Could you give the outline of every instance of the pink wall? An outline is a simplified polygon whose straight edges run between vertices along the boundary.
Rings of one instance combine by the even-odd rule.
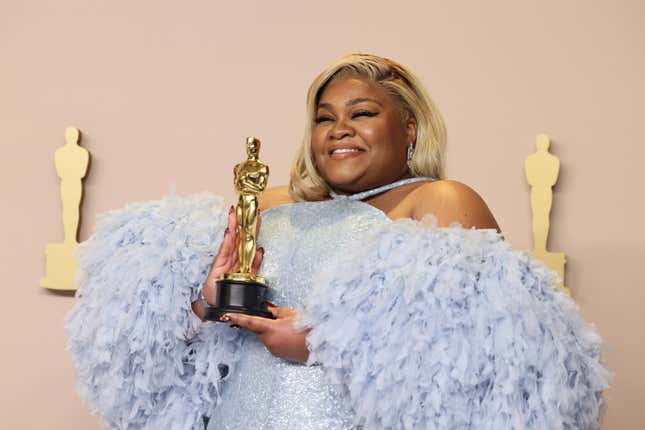
[[[62,240],[58,186],[52,152],[63,143],[64,127],[75,124],[84,134],[82,143],[94,157],[86,181],[80,240],[89,237],[97,213],[134,201],[159,198],[174,184],[180,194],[209,190],[231,198],[231,165],[243,155],[243,138],[252,134],[263,140],[263,157],[272,167],[272,185],[286,184],[291,156],[303,129],[305,89],[318,71],[331,60],[347,52],[364,51],[392,57],[409,66],[422,78],[445,116],[450,135],[448,175],[476,187],[488,202],[509,241],[519,248],[530,247],[529,200],[522,169],[524,157],[533,151],[534,136],[541,131],[552,136],[552,152],[562,160],[561,175],[554,196],[551,250],[568,254],[567,281],[587,320],[594,322],[609,345],[605,356],[614,374],[604,429],[635,429],[645,420],[643,362],[645,351],[642,281],[644,277],[642,224],[645,145],[640,125],[645,115],[645,3],[640,1],[602,2],[598,1],[390,2],[338,1],[310,2],[40,1],[3,0],[0,4],[0,136],[3,164],[0,183],[5,201],[1,214],[5,239],[1,259],[5,296],[0,314],[3,343],[0,428],[100,429],[99,422],[76,397],[62,321],[75,299],[39,289],[38,281],[44,273],[44,245]]]

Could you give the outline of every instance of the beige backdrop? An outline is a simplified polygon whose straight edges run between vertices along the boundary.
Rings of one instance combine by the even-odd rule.
[[[644,134],[640,125],[645,115],[645,3],[641,1],[444,1],[394,2],[331,0],[320,2],[241,1],[38,1],[0,0],[0,123],[3,245],[0,257],[3,288],[0,428],[98,429],[100,423],[76,397],[69,354],[65,351],[64,316],[74,302],[73,297],[41,290],[37,282],[44,273],[44,245],[62,240],[58,183],[53,163],[54,150],[62,144],[65,126],[75,125],[84,132],[82,143],[94,156],[85,185],[81,241],[91,234],[97,213],[138,200],[160,198],[174,185],[182,195],[208,189],[232,199],[231,166],[243,156],[243,138],[253,133],[264,141],[263,157],[272,167],[272,185],[285,184],[291,156],[303,129],[305,90],[312,79],[330,60],[353,50],[393,57],[417,71],[446,117],[449,134],[449,176],[474,186],[489,203],[509,241],[518,248],[530,248],[529,196],[522,168],[539,131],[553,136],[552,150],[562,161],[561,175],[554,197],[551,250],[567,253],[567,281],[586,319],[595,323],[608,345],[605,356],[614,374],[604,429],[637,429],[645,419],[643,304],[643,186]]]

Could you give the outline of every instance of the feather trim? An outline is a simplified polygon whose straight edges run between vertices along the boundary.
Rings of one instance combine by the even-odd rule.
[[[190,306],[207,274],[227,219],[222,200],[205,192],[184,198],[172,195],[156,201],[131,204],[124,209],[111,211],[99,217],[95,234],[78,247],[77,302],[66,318],[68,343],[77,377],[77,388],[80,396],[91,404],[93,413],[98,413],[107,428],[130,429],[186,429],[203,428],[203,418],[220,399],[220,384],[239,359],[239,334],[222,325],[201,322],[193,313]]]
[[[494,230],[424,227],[417,222],[407,220],[390,223],[361,244],[361,251],[344,250],[342,261],[329,267],[318,279],[299,325],[311,329],[307,339],[310,352],[309,364],[322,363],[330,380],[346,388],[356,415],[355,422],[369,428],[432,429],[598,429],[602,399],[601,392],[607,385],[608,373],[600,361],[601,340],[593,328],[582,320],[574,302],[554,287],[555,274],[525,252],[513,251]]]

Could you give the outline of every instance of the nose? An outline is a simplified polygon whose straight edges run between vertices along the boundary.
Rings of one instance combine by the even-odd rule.
[[[354,134],[354,129],[344,120],[339,118],[335,123],[333,128],[331,129],[330,134],[331,139],[336,140],[340,140],[346,137],[352,137]]]

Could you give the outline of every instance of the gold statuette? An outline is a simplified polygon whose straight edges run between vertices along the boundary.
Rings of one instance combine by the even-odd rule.
[[[247,160],[236,165],[234,169],[234,186],[238,196],[238,202],[236,208],[236,219],[238,227],[240,240],[238,251],[239,259],[239,270],[234,273],[226,273],[217,283],[215,306],[206,308],[205,318],[214,321],[218,321],[220,316],[226,313],[238,313],[273,318],[272,314],[268,310],[266,299],[268,289],[263,277],[251,273],[252,264],[256,253],[257,233],[257,225],[259,209],[258,198],[266,188],[269,175],[269,167],[259,159],[260,142],[257,138],[249,137],[246,141]]]
[[[258,211],[258,197],[266,188],[268,182],[269,172],[268,166],[258,159],[260,146],[260,141],[253,137],[248,137],[246,143],[248,159],[234,167],[234,187],[239,197],[236,209],[236,219],[240,235],[239,252],[240,267],[238,273],[228,273],[224,275],[224,279],[231,279],[264,282],[262,278],[251,274],[251,268],[256,252],[256,236]]]

